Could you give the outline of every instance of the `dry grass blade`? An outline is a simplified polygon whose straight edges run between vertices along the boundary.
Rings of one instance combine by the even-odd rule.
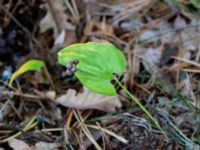
[[[182,69],[182,71],[195,73],[200,73],[200,70],[196,69]]]
[[[124,4],[126,5],[123,7],[119,7],[118,9],[118,6],[117,6],[112,9],[117,10],[118,10],[121,12],[117,14],[114,18],[115,22],[117,22],[121,20],[123,20],[127,18],[131,15],[135,14],[135,15],[140,11],[149,5],[152,1],[153,0],[136,0],[134,1],[132,1]]]
[[[68,8],[71,13],[76,20],[77,22],[78,23],[80,19],[79,13],[77,7],[75,0],[72,0],[72,6],[69,2],[69,0],[64,0],[64,1]]]
[[[36,126],[38,123],[36,120],[36,116],[34,116],[27,124],[22,130],[23,131],[20,131],[13,135],[3,140],[2,141],[2,142],[6,142],[18,137],[19,136],[24,132],[25,132]]]
[[[187,63],[191,65],[193,65],[200,68],[200,64],[196,62],[182,58],[178,57],[171,57],[173,58],[180,61]]]
[[[78,111],[73,110],[73,112],[77,120],[82,128],[83,131],[90,141],[93,143],[97,150],[102,150],[102,149],[99,145],[95,140],[90,132],[87,127],[84,123],[83,119],[79,111],[77,110]]]
[[[104,132],[109,135],[114,137],[123,143],[127,144],[128,142],[128,140],[127,140],[121,136],[120,136],[109,130],[101,127],[100,126],[90,125],[87,124],[86,126],[90,128],[91,128],[103,131]]]

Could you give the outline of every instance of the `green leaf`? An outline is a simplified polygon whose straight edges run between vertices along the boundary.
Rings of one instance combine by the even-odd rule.
[[[78,70],[75,73],[76,77],[79,79],[82,84],[92,91],[96,92],[97,93],[109,95],[116,95],[116,91],[114,87],[111,82],[113,73],[120,73],[124,71],[126,64],[125,58],[122,52],[112,44],[110,43],[102,43],[90,42],[88,43],[84,43],[74,44],[63,49],[58,53],[58,60],[61,65],[66,66],[67,63],[72,60],[79,60],[79,64],[77,66]]]
[[[40,60],[30,60],[25,63],[17,70],[13,73],[9,82],[10,87],[11,86],[14,80],[20,75],[28,71],[33,71],[38,70],[44,66],[44,64],[45,66],[44,61]]]

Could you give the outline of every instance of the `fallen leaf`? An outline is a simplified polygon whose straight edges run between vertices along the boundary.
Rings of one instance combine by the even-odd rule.
[[[52,100],[55,99],[56,95],[55,91],[50,91],[46,92],[43,96],[47,98]]]
[[[148,30],[144,32],[140,35],[139,40],[140,38],[140,41],[152,40],[150,39],[155,40],[154,38],[158,35],[156,34],[158,33],[152,30]],[[159,37],[157,37],[157,38],[158,38]]]
[[[143,48],[143,50],[141,51],[143,51],[140,55],[142,58],[142,62],[145,68],[148,72],[152,74],[158,72],[158,64],[161,56],[161,52],[159,48]]]
[[[63,44],[65,40],[66,33],[64,29],[58,36],[55,40],[54,45]]]
[[[43,142],[39,142],[35,144],[35,149],[33,150],[59,150],[57,149],[61,146],[57,143],[51,143]]]
[[[56,49],[60,49],[59,50],[67,45],[70,45],[74,43],[77,43],[78,40],[77,39],[75,31],[70,29],[64,29],[55,39],[54,43],[54,47],[53,47],[51,52],[55,52],[59,51]],[[61,48],[58,48],[59,47]]]
[[[200,103],[196,101],[197,99],[193,90],[191,82],[191,79],[190,79],[188,74],[185,75],[187,75],[186,80],[185,78],[182,82],[183,85],[182,94],[192,100],[195,107],[199,107],[200,106],[196,105]]]
[[[15,139],[13,139],[8,142],[10,147],[14,148],[12,149],[15,150],[35,150],[32,148],[27,144],[21,140]]]
[[[200,33],[200,31],[197,31],[197,28],[187,28],[183,30],[180,35],[181,37],[182,42],[183,40],[183,58],[190,59],[192,58],[188,57],[188,54],[187,53],[192,51],[194,52],[198,50],[199,46],[199,39],[198,37]]]
[[[92,92],[85,88],[84,89],[83,93],[80,93],[76,94],[76,91],[72,89],[69,89],[66,94],[63,95],[59,97],[55,100],[55,102],[64,106],[73,108],[82,109],[96,109],[101,110],[107,112],[114,112],[116,109],[117,108],[121,107],[121,103],[117,96],[110,96],[97,94]]]
[[[8,143],[10,144],[8,145],[14,149],[12,150],[57,150],[60,146],[60,144],[58,143],[51,143],[43,142],[39,142],[34,145],[30,146],[26,143],[21,140],[15,139],[10,140]]]
[[[186,27],[187,25],[186,21],[179,15],[178,15],[175,20],[174,23],[174,25],[175,29],[182,28]]]
[[[54,39],[56,39],[56,38],[60,32],[64,29],[74,29],[74,26],[66,20],[68,19],[66,12],[65,14],[66,9],[65,5],[63,1],[57,1],[56,4],[54,0],[49,0],[47,5],[46,6],[48,10],[47,14],[46,15],[40,22],[40,25],[39,23],[41,34],[49,29],[53,28],[54,32]]]
[[[161,47],[162,53],[159,64],[160,67],[172,65],[176,62],[175,61],[172,57],[174,56],[178,56],[179,50],[179,48],[177,47],[173,47],[175,46],[168,44],[170,43],[164,43],[162,49]]]

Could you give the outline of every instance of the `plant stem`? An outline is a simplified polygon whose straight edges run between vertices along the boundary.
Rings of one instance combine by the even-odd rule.
[[[115,81],[116,81],[126,94],[128,94],[128,97],[129,95],[131,99],[142,109],[153,122],[161,132],[164,136],[167,140],[168,138],[168,137],[166,133],[159,124],[156,120],[151,114],[141,103],[138,98],[129,92],[126,87],[122,85],[120,81],[114,76],[113,77]]]

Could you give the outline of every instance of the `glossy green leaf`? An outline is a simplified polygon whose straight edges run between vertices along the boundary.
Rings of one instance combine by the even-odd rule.
[[[45,65],[43,61],[41,60],[30,60],[25,63],[18,69],[13,73],[9,82],[10,87],[11,86],[14,80],[20,75],[28,71],[33,71],[38,70],[44,66]]]
[[[97,93],[111,95],[116,95],[116,92],[114,87],[111,82],[113,73],[120,73],[124,71],[126,64],[125,58],[122,52],[112,44],[110,43],[104,43],[88,42],[90,43],[79,44],[75,44],[67,47],[61,50],[58,54],[58,60],[60,64],[66,66],[67,63],[72,60],[79,60],[79,64],[77,66],[78,70],[75,73],[75,74],[82,84],[91,90]]]

